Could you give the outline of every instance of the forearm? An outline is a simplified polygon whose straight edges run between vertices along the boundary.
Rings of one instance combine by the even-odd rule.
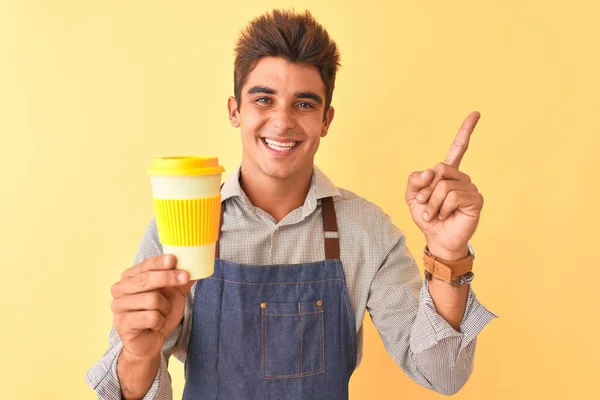
[[[146,394],[149,390],[157,374],[160,364],[160,354],[153,358],[140,360],[129,357],[127,352],[124,349],[119,356],[117,367],[117,373],[121,389],[122,398],[127,400],[134,399],[143,399]]]
[[[442,280],[432,278],[429,282],[429,292],[437,311],[456,331],[460,331],[460,324],[464,316],[468,291],[468,285],[461,285],[456,288]],[[469,252],[467,247],[462,252],[455,253],[451,253],[437,246],[434,243],[428,244],[429,251],[434,255],[444,260],[452,261],[461,259],[467,256]]]
[[[468,285],[461,285],[456,289],[446,282],[433,278],[429,283],[429,292],[438,314],[448,322],[456,331],[460,331],[460,324],[463,318],[466,306],[466,300],[468,292]]]

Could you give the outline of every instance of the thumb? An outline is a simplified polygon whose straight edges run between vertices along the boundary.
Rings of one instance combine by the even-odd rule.
[[[427,170],[414,172],[409,176],[405,198],[408,205],[411,206],[420,190],[429,185],[432,181],[435,174],[431,169],[425,169]]]

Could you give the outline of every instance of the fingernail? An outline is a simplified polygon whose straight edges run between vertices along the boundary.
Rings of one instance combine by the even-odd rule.
[[[421,192],[417,197],[418,201],[422,201],[424,200],[424,196]]]
[[[440,220],[444,219],[443,218],[441,214],[438,214],[438,219]]]
[[[425,179],[425,175],[427,171],[423,171],[420,177],[423,181]]]
[[[165,266],[169,266],[171,263],[171,257],[170,255],[166,255],[163,257],[163,261]]]
[[[181,283],[185,283],[187,279],[186,280],[186,276],[185,272],[180,272],[177,276],[177,280]]]
[[[424,212],[422,215],[424,220],[428,220],[429,216],[427,212]]]

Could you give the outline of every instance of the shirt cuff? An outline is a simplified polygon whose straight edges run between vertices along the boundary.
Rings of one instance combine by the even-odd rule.
[[[118,343],[107,351],[100,361],[89,370],[86,375],[86,381],[89,386],[96,391],[99,399],[108,400],[121,400],[121,395],[120,386],[116,371],[116,367],[117,361],[123,347],[122,343]]]
[[[96,392],[99,399],[108,400],[122,400],[121,388],[117,372],[118,359],[123,347],[123,343],[117,343],[103,358],[103,362],[98,364],[90,370],[86,376],[86,381]],[[162,352],[158,371],[149,390],[142,400],[168,400],[172,399],[172,392],[170,376],[168,372],[168,365]]]
[[[456,331],[437,311],[428,289],[428,281],[424,280],[420,295],[420,303],[410,339],[410,346],[412,351],[417,354],[435,345],[442,340],[451,337],[461,337],[461,343],[456,354],[456,360],[460,355],[462,350],[466,348],[492,319],[497,318],[497,316],[485,308],[477,299],[470,285],[467,297],[465,312],[460,325],[460,332]]]

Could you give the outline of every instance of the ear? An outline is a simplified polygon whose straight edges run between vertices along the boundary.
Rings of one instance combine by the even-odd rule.
[[[228,111],[230,123],[233,127],[238,128],[240,127],[239,114],[237,101],[234,96],[230,96],[228,99]]]
[[[324,119],[321,133],[321,137],[325,137],[332,122],[334,117],[335,111],[333,107],[329,107],[329,108],[325,114],[325,118]]]

